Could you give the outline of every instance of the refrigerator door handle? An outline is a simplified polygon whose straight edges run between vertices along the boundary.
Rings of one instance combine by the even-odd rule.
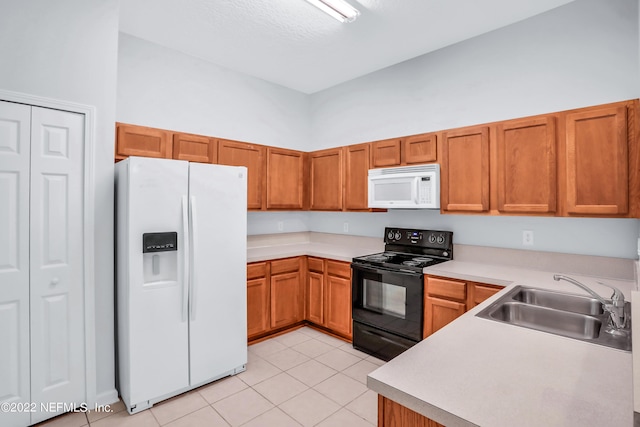
[[[191,235],[190,233],[191,247],[193,248],[191,260],[190,283],[190,320],[195,322],[196,316],[196,280],[197,278],[195,272],[195,256],[196,252],[198,231],[197,220],[196,201],[195,196],[190,196],[190,205]]]
[[[184,244],[183,245],[183,278],[182,282],[183,287],[182,314],[182,322],[188,321],[188,303],[189,281],[190,260],[189,253],[189,207],[187,197],[185,194],[182,198],[182,231]]]

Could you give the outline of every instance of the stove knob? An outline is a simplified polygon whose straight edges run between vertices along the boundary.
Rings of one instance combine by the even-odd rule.
[[[389,238],[387,239],[393,240],[394,234],[395,233],[391,230],[390,232],[389,230],[387,237]]]
[[[449,255],[447,251],[443,251],[443,256],[447,257]]]
[[[439,244],[443,244],[445,240],[444,235],[439,235],[437,238],[437,243]]]
[[[400,240],[402,236],[400,232],[398,231],[396,231],[395,234],[395,240]]]
[[[436,239],[435,235],[431,234],[429,236],[429,243],[433,244],[434,242],[435,244]]]

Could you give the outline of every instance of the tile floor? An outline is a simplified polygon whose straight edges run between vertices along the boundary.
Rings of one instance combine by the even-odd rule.
[[[157,426],[180,427],[222,427],[235,426],[258,427],[292,427],[296,426],[341,427],[371,427],[377,424],[377,394],[366,388],[366,375],[384,362],[352,348],[350,344],[310,328],[304,327],[283,335],[249,346],[247,370],[239,375],[223,379],[158,404],[150,409],[132,416],[128,415],[121,402],[115,405],[112,413],[77,413],[60,416],[37,426],[42,427],[153,427]]]

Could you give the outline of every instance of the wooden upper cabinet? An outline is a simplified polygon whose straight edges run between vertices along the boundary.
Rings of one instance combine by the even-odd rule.
[[[555,116],[540,118],[508,121],[497,125],[497,191],[498,211],[505,213],[555,213],[557,193],[556,186],[556,135]]]
[[[377,141],[371,143],[371,155],[370,162],[371,168],[377,168],[399,166],[401,165],[401,147],[402,139],[388,139],[390,140]]]
[[[628,212],[629,190],[627,124],[627,109],[625,105],[616,104],[609,107],[571,113],[566,115],[566,146],[565,151],[566,177],[566,213],[571,214],[604,215],[622,215]]]
[[[484,212],[489,210],[489,181],[490,177],[489,162],[489,129],[486,125],[444,132],[442,144],[441,187],[441,203],[443,212]]]
[[[304,206],[304,165],[305,161],[304,157],[304,153],[298,151],[268,147],[267,150],[267,209],[280,209],[301,210]]]
[[[436,134],[430,133],[432,134],[423,134],[406,137],[402,142],[402,164],[407,165],[434,162],[437,160],[437,139]]]
[[[263,209],[264,203],[265,160],[265,147],[263,146],[242,142],[218,139],[218,163],[226,165],[247,167],[248,173],[248,186],[247,199],[248,209],[257,210]]]
[[[343,202],[342,198],[343,178],[343,152],[342,148],[335,148],[310,153],[309,157],[310,167],[310,210],[342,210]]]
[[[171,132],[159,129],[141,126],[120,123],[116,123],[116,131],[117,135],[115,156],[118,160],[130,156],[136,156],[162,158],[172,158]]]
[[[360,144],[344,147],[344,210],[364,210],[368,209],[368,175],[370,156],[370,144]]]
[[[205,136],[181,133],[175,133],[173,136],[173,159],[184,160],[195,162],[210,163],[217,163],[217,147],[216,140]]]

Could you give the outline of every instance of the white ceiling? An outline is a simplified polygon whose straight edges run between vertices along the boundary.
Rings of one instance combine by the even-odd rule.
[[[313,93],[366,74],[527,18],[574,0],[348,0],[362,13],[355,22],[344,24],[333,19],[303,0],[123,0],[120,7],[120,31],[304,93]]]

